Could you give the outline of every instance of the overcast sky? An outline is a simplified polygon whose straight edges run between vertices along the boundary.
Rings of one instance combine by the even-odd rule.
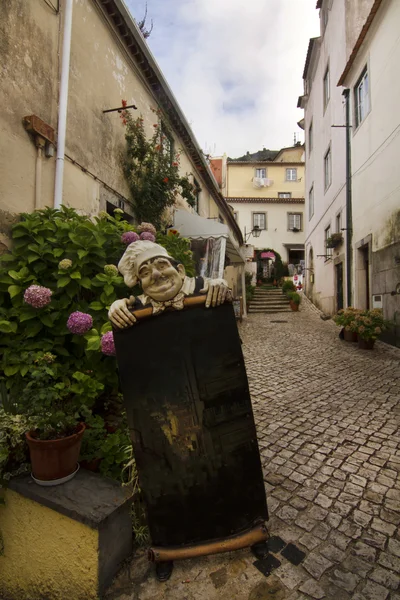
[[[304,114],[297,107],[297,100],[303,89],[302,76],[309,39],[319,35],[319,21],[316,0],[148,0],[148,27],[153,19],[154,28],[147,42],[185,115],[189,122],[202,149],[215,156],[225,152],[232,157],[240,156],[247,151],[254,152],[262,148],[277,149],[292,145],[295,131],[298,139],[303,141],[303,133],[296,124]],[[136,21],[141,21],[145,10],[145,0],[124,0]]]

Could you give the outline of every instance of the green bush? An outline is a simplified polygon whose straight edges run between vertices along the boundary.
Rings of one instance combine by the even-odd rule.
[[[292,292],[296,292],[296,288],[293,282],[289,280],[290,281],[284,281],[282,285],[282,293],[286,295],[287,295]]]
[[[301,295],[296,292],[289,292],[287,295],[290,301],[295,304],[299,305],[301,301]]]

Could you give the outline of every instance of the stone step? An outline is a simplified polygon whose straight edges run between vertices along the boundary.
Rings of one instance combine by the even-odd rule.
[[[282,299],[275,299],[271,298],[265,299],[259,299],[253,298],[250,303],[251,304],[273,304],[288,305],[289,301],[286,299],[280,300]]]
[[[249,314],[254,313],[272,314],[275,313],[284,313],[291,312],[293,311],[289,308],[285,309],[286,308],[274,308],[266,309],[256,308],[252,308],[250,307],[248,311]]]

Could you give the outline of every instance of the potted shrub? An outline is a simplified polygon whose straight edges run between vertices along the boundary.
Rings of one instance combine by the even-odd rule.
[[[389,325],[388,321],[384,320],[382,311],[378,309],[359,311],[356,315],[354,320],[351,325],[351,329],[358,334],[358,346],[362,349],[373,349],[375,341],[378,337]]]
[[[358,337],[357,332],[352,329],[352,324],[353,324],[357,314],[359,314],[359,310],[352,307],[347,307],[349,308],[339,310],[337,314],[333,318],[335,323],[343,328],[343,340],[350,342],[358,342]]]
[[[282,293],[286,295],[287,295],[292,292],[294,292],[296,291],[296,287],[292,281],[290,280],[285,280],[282,285]]]
[[[341,232],[337,233],[332,233],[330,237],[326,239],[326,247],[329,248],[335,248],[339,246],[343,243],[343,236]]]
[[[24,353],[28,371],[24,377],[14,378],[10,393],[15,410],[26,419],[29,430],[25,433],[30,455],[33,476],[37,481],[47,485],[56,484],[74,475],[78,468],[77,464],[83,435],[85,430],[84,420],[91,412],[92,407],[104,386],[88,374],[77,371],[70,376],[67,369],[55,360],[55,356],[50,353]]]
[[[289,302],[292,311],[298,311],[299,309],[299,305],[301,301],[301,295],[294,291],[288,294]]]

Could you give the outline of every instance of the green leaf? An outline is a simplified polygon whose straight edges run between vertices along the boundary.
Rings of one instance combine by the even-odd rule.
[[[71,273],[70,276],[73,279],[79,279],[77,280],[81,279],[81,273],[79,271],[75,271]]]
[[[32,321],[27,324],[26,329],[26,336],[29,337],[33,337],[37,335],[42,328],[43,327],[41,322],[39,321]]]
[[[13,284],[13,279],[6,274],[2,274],[4,275],[0,276],[0,283],[9,284]]]
[[[108,321],[102,326],[101,330],[101,334],[103,335],[108,332],[112,330],[112,327],[111,322]]]
[[[87,256],[88,252],[89,251],[85,250],[79,249],[78,251],[78,255],[79,259],[81,259]]]
[[[64,287],[69,284],[70,280],[70,277],[68,276],[63,276],[59,278],[57,282],[57,287],[62,288],[60,287]]]
[[[101,341],[99,336],[94,336],[87,339],[87,351],[98,351],[100,348],[100,343]]]
[[[48,327],[53,327],[53,322],[50,316],[51,315],[45,314],[40,316],[40,319],[43,324]]]
[[[70,356],[70,354],[65,348],[60,346],[56,346],[55,348],[54,346],[54,351],[57,355],[66,356]]]
[[[19,316],[19,321],[22,322],[29,320],[36,317],[36,313],[28,310],[29,311],[23,312],[21,311],[20,315]]]
[[[39,259],[40,258],[37,254],[31,253],[30,253],[27,255],[28,263],[32,263]]]
[[[7,333],[15,333],[17,330],[18,326],[16,322],[12,322],[5,320],[0,320],[0,332]]]
[[[107,295],[111,295],[114,291],[114,287],[112,285],[108,284],[107,283],[104,287],[104,290]]]
[[[85,288],[87,289],[91,289],[91,280],[87,277],[83,277],[80,281],[80,285]]]
[[[61,248],[56,248],[53,252],[54,256],[57,258],[59,258],[64,252],[65,251]]]
[[[15,260],[16,260],[13,254],[9,253],[7,253],[0,256],[0,261],[3,262],[11,262]]]
[[[19,365],[13,365],[4,368],[4,374],[8,377],[15,375],[19,370],[20,369]]]
[[[25,365],[20,368],[20,374],[21,374],[23,378],[29,370],[29,367]]]
[[[89,308],[93,309],[91,310],[96,310],[96,311],[105,309],[104,308],[103,302],[95,301],[90,303]]]
[[[19,280],[20,278],[20,274],[13,270],[10,270],[8,273],[10,277],[12,277],[14,279]]]
[[[15,297],[17,295],[22,291],[22,287],[14,285],[12,285],[8,287],[8,293],[9,293],[11,298]]]

